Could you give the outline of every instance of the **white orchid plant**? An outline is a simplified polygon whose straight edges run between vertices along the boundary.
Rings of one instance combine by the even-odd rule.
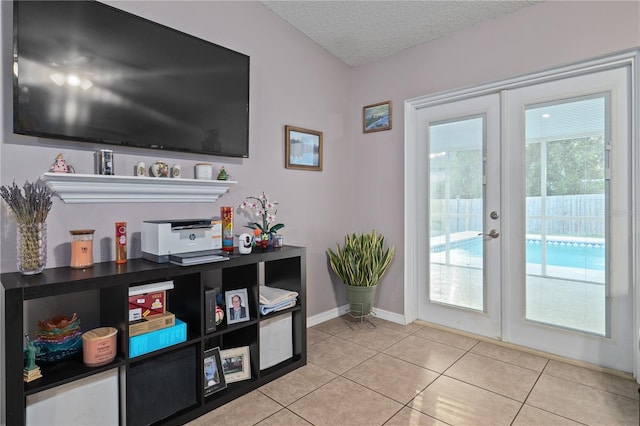
[[[283,228],[284,224],[280,223],[272,225],[276,218],[278,202],[269,200],[269,197],[263,192],[261,196],[252,196],[248,197],[241,203],[239,207],[244,210],[251,211],[256,217],[257,221],[251,224],[247,225],[247,227],[253,229],[255,234],[258,230],[265,235],[274,234],[279,230]]]

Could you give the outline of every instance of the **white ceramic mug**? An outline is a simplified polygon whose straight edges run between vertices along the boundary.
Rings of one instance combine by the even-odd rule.
[[[244,233],[239,236],[239,242],[238,247],[239,253],[244,254],[250,254],[252,250],[252,237],[250,234]]]
[[[146,163],[141,161],[136,164],[135,173],[136,176],[146,176]]]

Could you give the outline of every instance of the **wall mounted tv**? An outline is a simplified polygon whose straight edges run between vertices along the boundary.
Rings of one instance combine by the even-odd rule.
[[[249,157],[249,57],[245,55],[95,1],[14,1],[14,133],[67,140],[235,157]]]

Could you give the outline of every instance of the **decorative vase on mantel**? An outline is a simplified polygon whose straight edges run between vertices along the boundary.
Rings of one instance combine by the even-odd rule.
[[[33,223],[17,223],[17,270],[24,275],[33,275],[41,273],[45,269],[47,258],[47,238],[46,234],[47,228],[46,222],[37,222]]]

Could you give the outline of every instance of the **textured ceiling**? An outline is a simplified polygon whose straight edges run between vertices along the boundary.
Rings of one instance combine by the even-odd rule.
[[[486,1],[482,0],[468,1],[439,1],[425,0],[411,1],[397,0],[379,1],[359,0],[337,1],[294,1],[261,1],[264,5],[313,40],[350,66],[354,67],[404,50],[487,20],[511,13],[541,1]]]

